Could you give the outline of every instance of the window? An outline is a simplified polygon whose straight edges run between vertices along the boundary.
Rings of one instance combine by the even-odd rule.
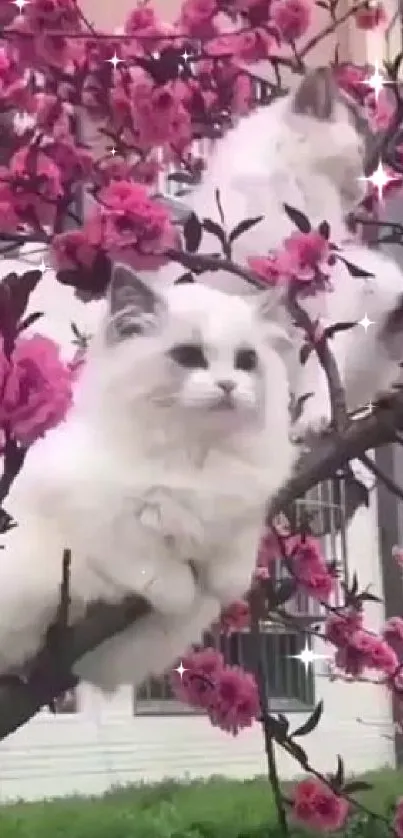
[[[308,636],[266,620],[261,626],[260,640],[264,650],[265,674],[269,704],[272,711],[286,712],[306,710],[315,703],[314,677],[311,669],[305,672],[305,667],[294,656],[299,654],[309,640]],[[303,501],[298,501],[288,513],[294,524],[300,524],[303,516],[309,520],[311,531],[322,541],[324,553],[329,561],[336,561],[342,580],[347,574],[346,519],[346,500],[349,496],[345,482],[340,478],[322,484],[311,491]],[[169,676],[149,679],[138,691],[134,698],[134,713],[163,715],[196,712],[177,701],[170,687]],[[218,632],[205,634],[204,645],[219,648],[228,664],[242,666],[253,673],[256,652],[254,637],[246,630],[226,636]],[[287,610],[307,619],[311,623],[316,617],[319,623],[322,616],[320,606],[300,591],[295,598],[287,604]],[[286,569],[278,565],[277,577],[288,575]],[[338,605],[338,593],[333,603]]]

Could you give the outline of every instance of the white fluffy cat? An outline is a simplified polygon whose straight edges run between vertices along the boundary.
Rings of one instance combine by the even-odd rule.
[[[161,673],[218,618],[220,609],[246,592],[250,584],[266,503],[292,472],[295,454],[289,439],[288,384],[284,364],[274,345],[282,333],[267,320],[265,294],[247,301],[197,284],[172,286],[157,296],[124,266],[116,266],[111,285],[108,315],[93,343],[78,389],[76,401],[65,423],[32,447],[6,507],[17,519],[20,525],[6,536],[0,564],[0,673],[23,662],[39,645],[58,603],[63,548],[72,550],[71,587],[71,619],[97,598],[116,603],[129,593],[144,595],[153,612],[85,657],[76,665],[76,674],[108,691],[123,683],[139,684],[151,673]]]
[[[403,275],[396,263],[382,254],[352,241],[344,221],[346,215],[364,195],[365,183],[359,178],[363,175],[364,140],[357,128],[357,114],[351,103],[339,93],[329,70],[321,68],[309,72],[294,93],[244,119],[219,142],[209,162],[201,185],[185,200],[200,218],[209,217],[221,222],[214,194],[219,189],[228,233],[244,218],[263,215],[264,219],[236,241],[233,247],[233,260],[245,264],[249,255],[261,255],[281,246],[283,239],[296,230],[284,211],[284,202],[307,214],[314,227],[325,219],[331,224],[331,239],[341,247],[345,258],[374,274],[374,280],[352,278],[344,265],[338,263],[332,273],[333,291],[320,293],[304,301],[304,305],[313,318],[320,317],[329,323],[360,320],[366,315],[374,323],[366,333],[360,325],[348,332],[338,333],[332,344],[347,392],[348,408],[353,409],[366,404],[379,391],[389,387],[398,376],[399,341],[389,339],[385,325],[389,313],[402,302]],[[290,363],[291,385],[296,397],[314,391],[314,396],[306,401],[296,431],[302,436],[310,429],[319,430],[330,421],[328,390],[323,372],[313,352],[304,368],[298,361],[302,335],[299,331],[294,337],[295,351]],[[245,292],[243,281],[223,273],[202,274],[203,282],[230,291]],[[209,234],[204,234],[200,252],[219,251],[218,240]],[[169,264],[158,277],[158,282],[177,276],[182,269]],[[277,316],[282,319],[283,313],[278,308]]]

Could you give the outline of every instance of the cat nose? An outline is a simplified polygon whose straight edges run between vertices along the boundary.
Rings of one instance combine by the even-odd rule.
[[[236,385],[234,381],[230,379],[221,379],[216,382],[217,386],[222,390],[225,395],[230,395],[233,391],[235,389]]]

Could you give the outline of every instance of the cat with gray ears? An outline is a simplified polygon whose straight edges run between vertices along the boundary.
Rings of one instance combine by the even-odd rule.
[[[295,91],[268,107],[259,109],[240,121],[218,144],[207,164],[202,182],[185,200],[200,219],[208,217],[221,224],[215,195],[218,188],[228,233],[245,218],[263,216],[262,220],[237,239],[232,248],[233,261],[246,266],[249,256],[263,255],[282,246],[282,241],[296,230],[284,210],[285,203],[304,213],[315,228],[325,219],[330,223],[332,241],[339,246],[344,257],[370,274],[373,278],[351,277],[343,264],[338,262],[331,272],[331,290],[324,290],[304,299],[303,304],[313,320],[320,318],[324,325],[344,321],[360,321],[366,316],[373,324],[366,330],[361,326],[337,334],[331,344],[346,391],[348,408],[352,410],[365,405],[380,392],[390,388],[399,375],[398,362],[402,356],[403,306],[403,275],[397,264],[385,255],[353,240],[344,220],[365,195],[364,161],[367,138],[363,131],[363,120],[353,102],[339,90],[330,68],[319,68],[308,72]],[[310,432],[323,430],[330,423],[330,405],[326,377],[313,351],[304,367],[298,358],[304,337],[300,330],[293,330],[283,305],[284,290],[272,294],[281,304],[273,307],[272,316],[287,327],[295,348],[287,356],[291,387],[296,397],[313,393],[305,402],[302,414],[292,432],[299,438]],[[251,291],[242,280],[221,271],[202,275],[200,279],[210,286],[244,294]],[[208,232],[204,232],[200,252],[218,252],[218,240]],[[170,264],[158,274],[158,282],[173,281],[182,269]]]
[[[291,474],[296,453],[289,440],[288,383],[284,362],[276,349],[285,335],[267,317],[267,297],[264,293],[247,300],[194,283],[161,288],[157,294],[128,269],[119,264],[114,270],[105,320],[93,340],[68,420],[33,446],[10,495],[8,509],[19,525],[7,535],[0,568],[0,674],[18,666],[39,647],[58,604],[63,549],[71,549],[71,621],[81,615],[88,604],[98,599],[117,603],[129,594],[139,594],[149,602],[150,612],[129,629],[87,654],[75,667],[76,674],[109,692],[124,683],[139,685],[149,674],[162,674],[219,617],[220,609],[246,593],[250,585],[267,502]]]

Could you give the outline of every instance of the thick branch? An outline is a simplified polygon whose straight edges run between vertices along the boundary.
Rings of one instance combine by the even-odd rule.
[[[315,449],[302,457],[297,473],[279,493],[270,506],[269,515],[274,515],[302,496],[319,482],[332,476],[351,459],[358,457],[369,449],[393,442],[396,430],[403,430],[403,398],[400,394],[392,398],[389,406],[376,408],[371,415],[355,421],[342,433],[332,433],[317,442]],[[0,740],[22,725],[53,698],[75,685],[77,679],[69,672],[59,672],[56,660],[51,659],[48,652],[44,649],[31,663],[29,668],[34,674],[30,683],[24,683],[16,679],[0,684]],[[71,668],[76,661],[110,637],[123,631],[148,612],[149,605],[140,598],[129,598],[115,606],[98,603],[93,605],[84,618],[69,629],[66,641],[66,665]]]

